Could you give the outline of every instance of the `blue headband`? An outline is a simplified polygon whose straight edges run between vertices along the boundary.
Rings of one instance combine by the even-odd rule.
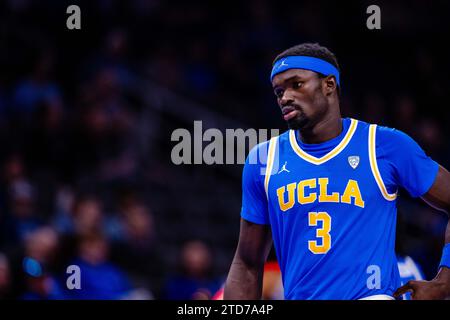
[[[307,56],[288,56],[283,58],[276,61],[272,69],[271,76],[270,80],[272,81],[274,76],[280,73],[290,69],[304,69],[313,71],[321,74],[326,76],[331,75],[335,76],[338,86],[340,86],[339,72],[336,67],[329,63],[321,59],[313,57]]]

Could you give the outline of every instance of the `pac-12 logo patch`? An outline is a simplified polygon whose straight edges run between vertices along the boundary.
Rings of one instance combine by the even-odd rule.
[[[360,160],[359,156],[349,156],[348,159],[348,161],[350,165],[353,169],[357,169],[356,168],[359,164]]]

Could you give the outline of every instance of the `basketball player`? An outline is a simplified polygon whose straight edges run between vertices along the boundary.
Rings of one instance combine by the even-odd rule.
[[[395,251],[396,207],[397,189],[402,186],[414,197],[420,197],[434,207],[450,212],[450,173],[427,156],[414,140],[400,131],[348,118],[341,118],[339,102],[340,80],[338,63],[333,53],[318,44],[301,44],[286,50],[275,59],[271,75],[272,86],[283,116],[290,130],[255,147],[250,153],[243,170],[243,196],[239,242],[225,286],[224,299],[260,299],[261,293],[263,266],[273,242],[282,273],[285,299],[393,299],[410,290],[413,299],[444,299],[450,295],[450,225],[447,229],[442,259],[436,277],[430,281],[411,281],[401,287]]]

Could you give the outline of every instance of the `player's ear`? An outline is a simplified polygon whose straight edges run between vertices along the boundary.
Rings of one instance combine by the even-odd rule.
[[[326,77],[325,77],[322,82],[322,86],[324,94],[324,95],[328,96],[330,95],[337,90],[337,86],[336,79],[334,76],[330,75]]]

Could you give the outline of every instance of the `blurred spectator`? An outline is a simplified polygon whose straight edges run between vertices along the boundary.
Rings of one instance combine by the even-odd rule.
[[[25,239],[25,253],[26,257],[31,258],[37,261],[42,265],[48,268],[53,264],[58,252],[58,241],[59,241],[57,232],[52,228],[47,226],[43,226],[28,235]]]
[[[132,201],[123,203],[121,212],[116,222],[117,228],[115,231],[112,254],[113,259],[129,273],[133,282],[137,286],[151,288],[152,291],[159,294],[163,269],[163,263],[157,247],[154,223],[154,216],[147,206],[138,201]]]
[[[222,283],[220,279],[214,277],[210,274],[212,265],[212,256],[210,250],[206,244],[197,240],[195,241],[190,241],[184,244],[181,251],[180,256],[181,272],[169,278],[166,287],[166,298],[172,300],[202,300],[212,298],[213,294],[220,288]]]
[[[96,233],[102,231],[104,227],[104,218],[102,205],[99,199],[95,197],[87,197],[80,200],[75,203],[74,213],[73,220],[74,233],[79,236]]]
[[[130,89],[133,82],[133,75],[130,71],[129,66],[128,55],[129,47],[128,43],[129,41],[127,31],[123,29],[112,29],[105,37],[105,43],[102,51],[95,59],[89,69],[97,71],[97,70],[107,68],[113,72],[121,88]]]
[[[44,221],[38,216],[35,210],[35,191],[29,181],[25,180],[16,180],[10,185],[9,192],[9,212],[5,222],[7,227],[11,229],[8,230],[9,238],[8,240],[10,243],[15,242],[22,242],[27,236],[38,228],[43,225]]]
[[[115,217],[114,226],[115,224],[114,230],[111,230],[111,234],[114,239],[132,244],[134,247],[139,248],[152,247],[156,240],[154,221],[154,217],[149,207],[132,191],[125,190],[121,193],[118,208],[118,213]]]
[[[12,281],[10,269],[10,265],[8,257],[4,254],[0,252],[0,300],[8,299],[12,299],[13,298],[11,292]]]
[[[62,204],[60,205],[64,206],[59,208],[58,214],[55,219],[56,228],[64,234],[69,235],[78,236],[105,231],[104,217],[102,205],[100,199],[93,195],[81,195],[76,200],[70,199],[61,199],[61,201],[67,201],[70,203]],[[61,197],[74,197],[70,194],[60,194]],[[72,206],[70,209],[70,216],[67,211],[71,204]]]
[[[67,186],[60,186],[57,191],[55,195],[55,212],[52,218],[52,224],[59,233],[63,234],[67,234],[73,231],[72,220],[75,199],[75,195],[71,187]]]
[[[50,274],[45,270],[43,270],[39,263],[35,260],[27,258],[25,258],[23,263],[23,267],[26,274],[25,277],[26,291],[21,297],[21,299],[26,300],[59,300],[68,299],[64,292],[54,275]]]
[[[66,298],[60,283],[52,270],[54,261],[58,254],[58,236],[55,230],[49,227],[41,227],[28,235],[25,239],[25,255],[22,261],[22,267],[25,274],[25,283],[26,287],[25,292],[22,296],[22,299],[29,300],[43,300],[62,299]]]
[[[54,55],[48,51],[44,51],[38,58],[30,76],[19,83],[16,88],[14,96],[14,112],[24,119],[29,119],[31,115],[38,107],[42,102],[46,102],[50,104],[56,104],[60,105],[61,93],[57,84],[51,80],[54,62]]]
[[[401,285],[405,284],[411,280],[424,280],[424,275],[420,267],[411,257],[407,256],[402,256],[398,255],[397,258],[401,281]],[[402,296],[403,300],[411,300],[411,293],[407,292]]]
[[[405,284],[411,280],[424,280],[425,276],[420,265],[409,255],[417,253],[411,250],[411,248],[407,245],[412,242],[409,238],[411,233],[414,233],[408,219],[410,219],[403,210],[399,210],[397,217],[398,223],[396,233],[396,252],[399,271],[400,275],[401,285]],[[411,300],[411,293],[408,292],[402,296],[402,300]],[[429,212],[422,212],[422,214],[433,214]],[[433,235],[429,235],[430,239]]]
[[[13,153],[7,157],[3,167],[3,178],[6,186],[12,185],[15,181],[19,181],[25,177],[25,168],[22,156],[18,153]]]
[[[105,237],[99,233],[82,233],[79,238],[77,250],[77,255],[71,264],[79,267],[81,271],[81,289],[70,290],[69,294],[72,299],[85,299],[108,300],[126,299],[132,292],[132,287],[125,273],[117,266],[109,261],[109,255],[110,245]]]

